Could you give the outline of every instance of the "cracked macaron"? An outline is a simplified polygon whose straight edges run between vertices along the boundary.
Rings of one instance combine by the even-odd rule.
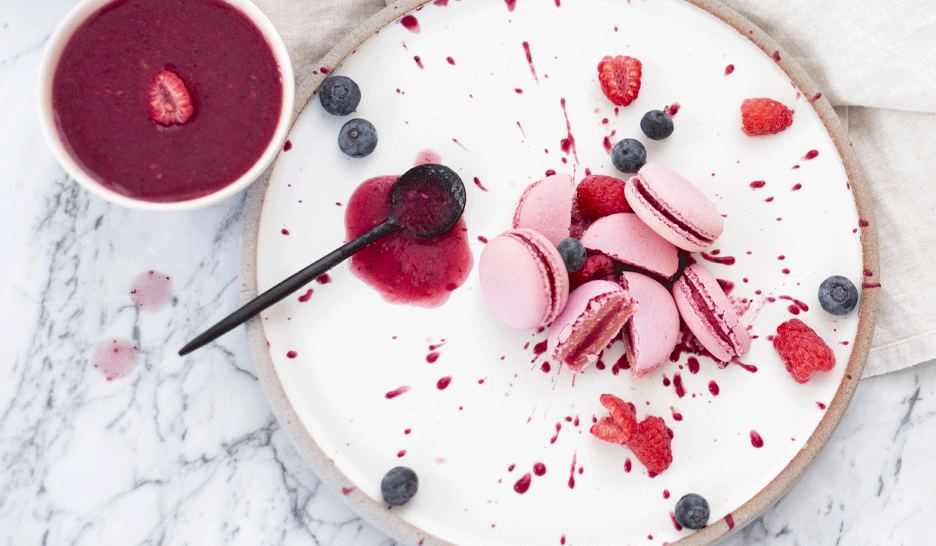
[[[680,174],[665,166],[654,163],[647,163],[632,177],[626,183],[625,194],[632,209],[647,225],[661,236],[683,250],[694,252],[708,248],[723,231],[723,219],[713,202],[700,190]]]
[[[712,274],[701,264],[696,263],[686,268],[678,280],[674,283],[672,291],[676,305],[685,324],[706,350],[717,360],[727,362],[748,352],[751,344],[750,334],[744,324],[742,324],[728,297]]]

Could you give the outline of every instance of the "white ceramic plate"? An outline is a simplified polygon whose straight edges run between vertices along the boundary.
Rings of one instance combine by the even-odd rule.
[[[547,172],[616,174],[604,142],[632,136],[646,143],[649,157],[684,174],[710,196],[725,216],[725,231],[713,247],[716,258],[734,258],[731,265],[700,258],[718,278],[729,282],[755,338],[749,355],[723,369],[703,356],[696,372],[684,356],[637,380],[611,366],[623,350],[619,341],[604,352],[604,369],[594,365],[576,377],[533,351],[546,333],[510,331],[491,317],[480,294],[476,269],[445,305],[434,309],[389,304],[342,265],[332,271],[326,284],[317,283],[271,308],[248,326],[263,382],[279,418],[317,474],[368,519],[404,543],[464,545],[709,543],[749,522],[776,500],[805,469],[839,421],[858,381],[870,341],[876,289],[864,289],[862,311],[840,319],[822,312],[815,292],[827,275],[845,275],[858,285],[877,282],[875,237],[861,184],[831,108],[803,74],[754,26],[716,4],[665,0],[563,0],[559,2],[442,0],[422,6],[401,24],[399,7],[387,9],[337,48],[307,86],[316,86],[326,72],[348,75],[359,83],[364,97],[354,116],[372,120],[381,136],[376,151],[365,159],[347,159],[335,145],[339,128],[347,119],[325,114],[316,97],[302,111],[268,180],[251,191],[243,259],[246,298],[266,289],[343,242],[345,205],[356,186],[370,177],[403,173],[429,150],[466,180],[469,201],[464,217],[475,262],[485,242],[508,228],[520,192]],[[596,440],[587,429],[606,412],[597,399],[607,391],[635,403],[639,417],[658,414],[674,432],[672,466],[653,479],[626,448]],[[833,347],[839,365],[804,385],[793,382],[769,341],[777,325],[795,315],[812,327]],[[639,99],[618,109],[601,94],[595,66],[605,54],[637,56],[644,65]],[[774,98],[795,109],[794,124],[780,135],[752,139],[741,132],[739,103],[752,95]],[[380,479],[396,464],[414,468],[420,477],[419,494],[403,508],[389,508],[380,501]],[[676,500],[690,491],[706,496],[713,511],[709,526],[696,534],[677,529],[671,516]],[[678,105],[673,136],[659,143],[641,135],[638,121],[647,110]],[[546,468],[522,495],[513,486],[539,462]],[[410,390],[390,399],[386,394],[405,385]],[[762,448],[752,445],[754,432],[764,440]]]

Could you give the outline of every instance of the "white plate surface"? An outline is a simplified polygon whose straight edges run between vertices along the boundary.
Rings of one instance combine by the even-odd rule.
[[[699,185],[725,216],[725,231],[712,248],[735,263],[727,265],[696,256],[720,279],[734,283],[731,298],[742,305],[754,339],[750,353],[725,369],[703,356],[695,374],[684,356],[639,379],[612,369],[623,348],[618,341],[603,355],[604,370],[594,365],[576,376],[533,352],[546,333],[509,331],[490,315],[480,293],[476,269],[445,305],[434,309],[389,304],[341,264],[301,302],[298,293],[262,314],[263,366],[271,366],[276,394],[289,408],[277,412],[318,473],[370,519],[404,541],[469,545],[569,544],[614,545],[672,543],[691,534],[675,527],[671,515],[676,499],[691,491],[707,497],[713,514],[705,542],[730,531],[741,507],[785,472],[835,405],[846,404],[863,362],[849,364],[861,326],[857,312],[843,318],[826,314],[817,303],[816,288],[827,275],[843,274],[861,287],[868,261],[861,244],[863,229],[845,165],[814,105],[825,102],[803,92],[775,60],[739,30],[697,6],[676,0],[563,0],[559,2],[453,0],[428,4],[412,14],[419,28],[394,21],[361,44],[333,71],[354,78],[364,97],[354,116],[372,120],[381,136],[376,151],[364,160],[343,157],[336,144],[338,130],[347,119],[327,115],[313,96],[288,137],[292,148],[280,155],[262,200],[255,247],[257,289],[265,290],[343,242],[345,205],[356,186],[369,177],[404,173],[427,149],[461,175],[469,189],[465,218],[475,265],[485,242],[508,228],[520,192],[550,170],[573,174],[577,183],[587,172],[616,175],[604,139],[637,138],[646,144],[650,160],[668,165]],[[634,403],[640,417],[659,414],[674,432],[672,467],[653,479],[626,448],[599,441],[587,432],[594,419],[606,415],[597,398],[608,391]],[[794,382],[768,340],[777,325],[795,314],[831,344],[839,364],[804,385]],[[637,56],[644,65],[639,99],[618,109],[599,90],[596,65],[605,54]],[[771,97],[795,109],[794,124],[779,135],[751,139],[740,131],[740,102],[751,96]],[[380,504],[380,477],[396,464],[414,468],[420,477],[420,493],[405,507],[389,509]],[[673,136],[658,143],[642,137],[638,122],[645,111],[678,103]],[[538,462],[547,469],[520,495],[513,485]],[[385,394],[403,386],[411,389],[392,399]],[[752,445],[752,430],[763,438],[763,448]],[[677,375],[685,389],[681,397],[672,384]],[[449,376],[452,382],[443,390],[436,383]]]

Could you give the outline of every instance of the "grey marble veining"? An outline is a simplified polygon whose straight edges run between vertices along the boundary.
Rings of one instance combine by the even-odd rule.
[[[8,106],[0,111],[0,179],[3,189],[0,250],[0,398],[0,545],[219,545],[378,546],[394,542],[353,514],[305,465],[274,418],[259,385],[242,329],[235,330],[214,344],[182,359],[175,354],[184,342],[237,306],[239,285],[237,278],[243,195],[199,212],[159,215],[114,207],[80,189],[55,163],[40,136],[34,106],[36,73],[44,42],[73,0],[34,3],[18,1],[0,6],[0,93]],[[936,514],[936,476],[930,466],[936,444],[936,368],[931,363],[862,381],[845,418],[827,446],[799,482],[766,514],[725,541],[725,545],[931,545]],[[128,376],[109,381],[94,365],[96,348],[111,339],[128,340],[138,347],[138,365]],[[152,269],[171,277],[172,296],[165,308],[152,310],[134,305],[130,292],[134,279]]]

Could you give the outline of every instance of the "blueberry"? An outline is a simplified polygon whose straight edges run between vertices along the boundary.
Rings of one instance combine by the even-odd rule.
[[[667,112],[660,110],[651,110],[644,115],[640,122],[641,129],[648,138],[655,140],[661,140],[666,138],[672,134],[674,130],[673,118]]]
[[[831,314],[839,316],[846,315],[852,311],[857,305],[859,297],[859,292],[853,283],[846,277],[835,275],[824,280],[820,285],[818,293],[818,297],[821,307],[826,311]]]
[[[416,474],[412,469],[401,466],[390,469],[384,476],[381,483],[381,491],[384,501],[391,506],[400,506],[406,504],[416,493],[418,489],[418,478]]]
[[[621,140],[616,143],[612,150],[611,156],[612,162],[619,171],[626,173],[636,173],[646,162],[646,150],[642,143],[634,139],[627,138]]]
[[[345,76],[329,76],[322,84],[318,92],[321,104],[326,111],[332,115],[341,116],[350,114],[358,105],[361,99],[361,94],[359,86],[351,79]]]
[[[691,493],[684,496],[677,501],[674,512],[674,516],[678,524],[685,528],[695,530],[703,528],[707,524],[710,514],[708,502],[701,496],[695,493]]]
[[[578,239],[570,237],[560,242],[557,248],[564,262],[569,273],[573,273],[579,270],[585,264],[586,258],[586,249]]]
[[[378,140],[376,129],[369,121],[359,118],[355,118],[344,124],[339,133],[338,140],[339,147],[346,155],[357,158],[363,157],[369,155],[375,148]]]

